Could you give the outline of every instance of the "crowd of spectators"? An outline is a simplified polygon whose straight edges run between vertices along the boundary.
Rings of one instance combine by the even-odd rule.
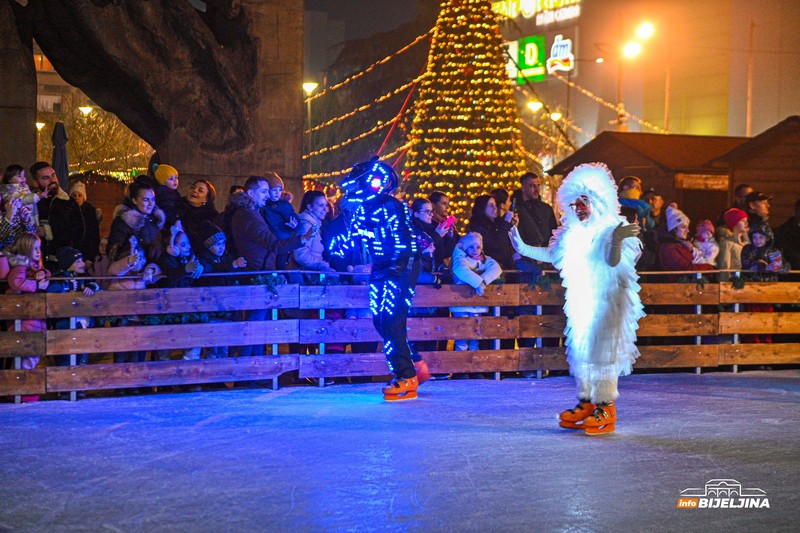
[[[185,287],[250,282],[258,271],[286,271],[291,282],[318,284],[320,276],[291,274],[298,270],[329,274],[369,274],[370,258],[355,250],[343,258],[330,254],[331,242],[346,231],[351,213],[331,204],[322,191],[307,191],[296,213],[281,178],[274,172],[252,177],[231,188],[224,211],[215,209],[216,189],[210,180],[194,180],[184,197],[178,192],[179,170],[167,164],[157,165],[149,176],[140,176],[128,186],[124,201],[113,212],[110,233],[101,240],[99,211],[88,201],[92,192],[78,180],[65,192],[51,164],[38,161],[27,172],[20,164],[6,167],[0,186],[0,276],[7,281],[8,293],[80,291],[89,297],[99,290],[134,290],[149,287]],[[636,267],[641,271],[674,272],[670,280],[686,273],[708,270],[752,272],[757,280],[772,280],[800,264],[800,200],[795,206],[795,215],[773,230],[769,216],[770,196],[743,184],[736,188],[734,204],[715,218],[692,222],[680,208],[651,189],[644,191],[641,178],[626,175],[617,183],[622,215],[641,227],[642,254]],[[506,281],[526,280],[552,267],[521,256],[513,250],[508,232],[515,225],[524,241],[531,246],[546,246],[558,224],[555,209],[540,197],[540,176],[526,172],[515,191],[496,189],[475,197],[468,220],[453,220],[448,195],[440,191],[410,200],[407,211],[417,238],[420,264],[419,284],[467,283],[480,295],[507,270]],[[474,316],[488,312],[483,307],[414,308],[412,316]],[[138,362],[146,360],[146,352],[115,353],[114,362]],[[48,327],[42,320],[23,320],[22,330],[39,331]],[[330,312],[329,317],[368,317],[369,310]],[[264,346],[241,346],[239,355],[264,355]],[[440,342],[417,342],[415,350],[444,349]],[[455,349],[478,349],[476,341],[455,340]],[[366,276],[344,275],[339,283],[365,283]],[[244,319],[265,320],[267,310],[251,310]],[[174,355],[168,350],[152,352],[152,360],[166,359]],[[35,368],[39,358],[23,358],[22,368]],[[186,359],[200,358],[200,348],[184,350]],[[207,357],[227,356],[227,349],[208,350]],[[531,308],[502,311],[506,315],[531,312]],[[140,324],[144,318],[132,315],[124,323]],[[207,276],[212,273],[240,273],[237,277]],[[79,319],[80,327],[93,327],[90,319]],[[51,271],[67,281],[50,282]],[[121,277],[94,283],[93,277]],[[376,346],[368,344],[358,348],[375,350]],[[56,364],[70,364],[60,357]],[[50,327],[69,327],[60,322]]]

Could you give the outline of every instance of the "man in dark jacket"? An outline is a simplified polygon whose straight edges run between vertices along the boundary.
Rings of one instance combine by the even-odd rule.
[[[80,208],[76,202],[60,187],[57,175],[50,163],[44,162],[36,162],[30,168],[30,176],[40,192],[48,191],[47,197],[39,201],[37,205],[40,224],[37,228],[37,232],[42,239],[43,256],[53,267],[57,261],[55,254],[61,248],[66,246],[75,247],[75,236],[81,234]]]
[[[272,232],[260,212],[267,200],[269,193],[269,184],[264,176],[250,176],[244,185],[244,192],[232,195],[230,201],[235,208],[231,223],[231,231],[238,255],[244,257],[247,265],[246,269],[251,271],[276,270],[276,258],[278,254],[284,254],[308,244],[312,236],[313,226],[306,235],[280,240]],[[254,355],[263,355],[263,345],[242,346],[240,356],[251,356],[256,349],[260,352]],[[257,309],[248,312],[247,319],[252,321],[265,320],[267,309]]]
[[[531,246],[540,247],[548,246],[552,232],[558,226],[553,209],[550,205],[540,199],[540,178],[535,173],[529,172],[520,177],[522,199],[517,201],[516,209],[519,217],[518,230],[525,243]]]

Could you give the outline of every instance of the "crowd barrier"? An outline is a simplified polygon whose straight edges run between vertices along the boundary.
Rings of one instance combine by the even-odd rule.
[[[282,285],[247,285],[99,292],[89,298],[80,293],[0,295],[0,320],[8,321],[9,331],[0,333],[0,358],[13,358],[16,368],[0,371],[0,395],[32,395],[58,392],[258,380],[276,380],[282,374],[297,370],[300,378],[325,378],[389,375],[382,353],[326,353],[326,344],[380,341],[369,318],[326,318],[326,311],[368,308],[366,285]],[[635,369],[708,368],[743,365],[800,364],[800,282],[776,282],[716,283],[699,280],[686,283],[642,283],[641,296],[649,314],[639,323],[640,353]],[[565,320],[562,310],[564,290],[556,284],[545,287],[508,283],[490,285],[483,297],[465,285],[418,286],[413,303],[414,307],[489,306],[489,316],[458,318],[437,316],[408,318],[409,338],[413,341],[488,340],[491,350],[422,352],[433,373],[475,373],[528,372],[567,369],[562,338]],[[276,355],[75,366],[53,366],[51,356],[257,344]],[[228,320],[201,323],[102,327],[21,332],[20,320],[111,316],[213,313],[230,312]],[[317,354],[279,353],[278,345],[317,344]],[[534,347],[500,349],[500,339],[536,338]],[[36,369],[20,369],[20,356],[45,356]],[[245,321],[246,310],[272,309],[265,321]],[[780,304],[775,312],[748,312],[749,304]],[[521,307],[525,314],[510,317],[507,309]],[[761,341],[775,335],[772,343],[747,341],[751,334]]]

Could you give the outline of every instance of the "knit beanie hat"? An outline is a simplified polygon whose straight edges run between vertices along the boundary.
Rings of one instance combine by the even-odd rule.
[[[73,263],[79,259],[82,259],[82,253],[74,248],[68,247],[64,247],[59,249],[56,255],[58,265],[61,270],[66,271],[71,267]]]
[[[681,211],[677,208],[676,204],[672,204],[666,208],[666,223],[668,231],[671,231],[682,223],[689,225],[689,218]]]
[[[207,249],[209,249],[216,244],[222,241],[226,241],[226,236],[222,229],[210,222],[206,221],[198,230],[197,234],[203,245]]]
[[[749,218],[746,212],[740,209],[736,208],[732,208],[723,213],[723,219],[728,229],[731,230],[743,219]]]
[[[68,195],[71,196],[75,192],[79,192],[86,198],[87,196],[85,183],[77,181],[70,186]]]
[[[700,234],[703,231],[709,231],[713,237],[715,231],[713,223],[709,220],[705,219],[698,222],[696,228],[696,234]]]
[[[477,244],[483,245],[482,238],[482,234],[475,232],[468,233],[459,240],[458,245],[462,250],[466,251],[467,248],[472,245]]]
[[[155,171],[155,177],[159,184],[164,185],[169,177],[173,175],[178,175],[179,173],[175,168],[169,165],[165,164],[159,164]]]
[[[269,185],[270,189],[280,186],[281,188],[285,188],[284,183],[282,179],[277,173],[273,172],[267,172],[265,177]]]

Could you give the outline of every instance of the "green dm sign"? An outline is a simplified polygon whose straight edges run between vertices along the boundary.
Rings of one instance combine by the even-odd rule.
[[[544,35],[533,35],[519,40],[517,58],[519,69],[517,79],[517,83],[521,85],[525,83],[525,80],[536,82],[541,82],[545,80],[546,72],[546,43]]]

